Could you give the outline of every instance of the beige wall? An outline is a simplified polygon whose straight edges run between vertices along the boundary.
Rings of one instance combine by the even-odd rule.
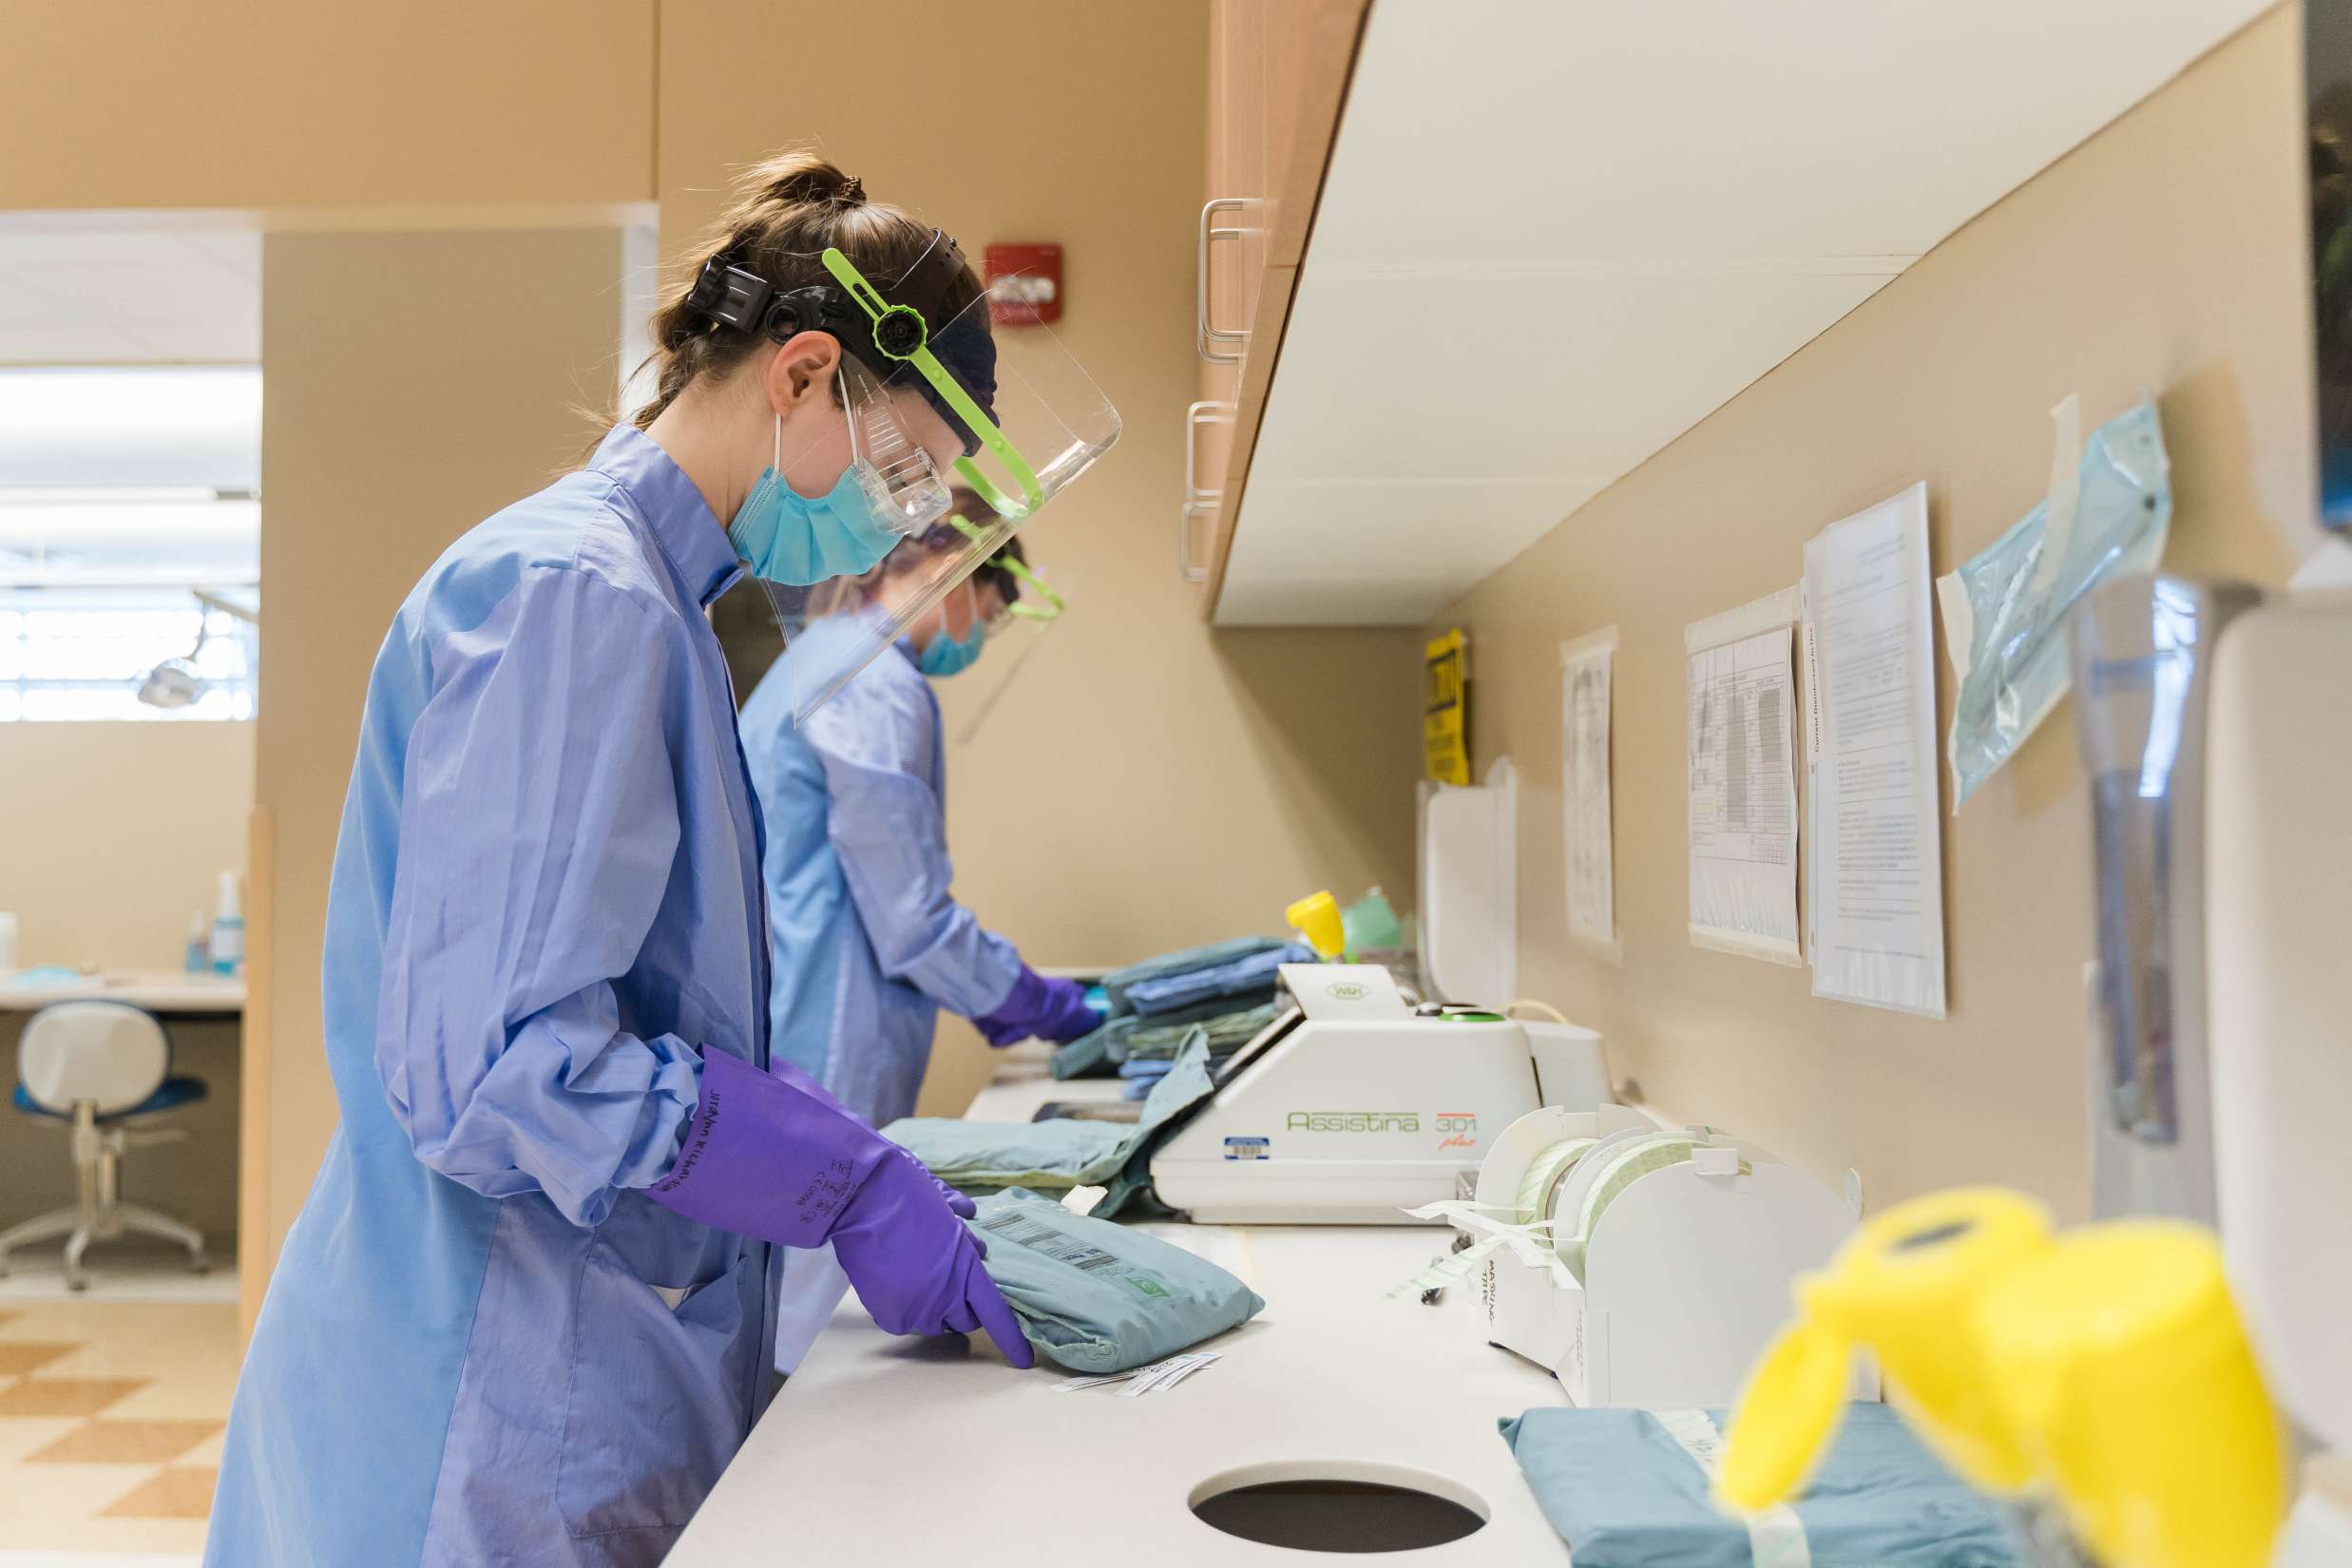
[[[244,722],[156,721],[113,723],[18,723],[0,726],[0,908],[18,915],[21,963],[66,963],[109,968],[180,969],[190,911],[213,912],[219,872],[245,865],[245,821],[253,799],[255,726]],[[207,1080],[209,1100],[177,1119],[189,1141],[139,1152],[125,1163],[126,1192],[169,1207],[204,1230],[217,1250],[226,1250],[234,1231],[239,1039],[233,1023],[173,1023],[174,1069]],[[0,1118],[0,1227],[72,1201],[71,1175],[64,1139],[20,1117]],[[0,1015],[0,1063],[12,1064],[22,1015]]]
[[[219,872],[245,866],[245,820],[254,796],[255,727],[247,722],[160,721],[107,723],[15,723],[0,730],[0,909],[16,913],[22,964],[63,963],[112,968],[179,969],[191,910],[214,911]]]
[[[654,0],[406,0],[396,5],[317,4],[316,0],[0,0],[0,208],[286,208],[584,204],[646,201],[651,189]]]
[[[775,61],[858,58],[871,42],[854,15],[678,0],[662,8],[660,181],[664,241],[672,245],[708,218],[730,166],[813,134],[880,195],[908,198],[977,250],[988,238],[1058,239],[1067,247],[1072,301],[1063,335],[1129,416],[1122,445],[1035,536],[1036,548],[1081,606],[1032,662],[984,738],[956,756],[951,817],[967,896],[1043,964],[1113,962],[1278,920],[1281,904],[1309,887],[1409,879],[1412,640],[1402,634],[1258,634],[1213,640],[1171,564],[1183,408],[1191,394],[1191,226],[1202,182],[1204,23],[1192,8],[1049,7],[1016,29],[973,29],[967,11],[942,4],[893,23],[902,33],[961,40],[960,88],[922,114],[882,115],[856,72],[796,72],[786,114]],[[609,397],[620,253],[612,233],[270,234],[264,252],[264,579],[274,608],[265,632],[256,796],[276,821],[268,1059],[253,1106],[271,1247],[297,1210],[332,1126],[334,1103],[317,1045],[319,942],[327,876],[366,669],[394,604],[448,538],[578,456],[583,437],[566,408]],[[381,203],[512,202],[530,207],[631,196],[634,91],[613,87],[614,121],[510,191],[462,163],[513,143],[475,124],[432,128],[378,181]],[[208,184],[182,169],[145,191],[61,175],[49,205],[287,200]],[[934,1096],[953,1105],[985,1068],[975,1037],[957,1023]],[[496,89],[467,78],[437,89],[473,113]],[[987,81],[1052,83],[1051,91],[974,92]],[[654,93],[650,40],[630,57]],[[955,112],[973,117],[978,133],[944,134]],[[486,227],[511,220],[511,209],[484,207]],[[283,70],[255,82],[287,92]]]
[[[2090,850],[2071,706],[2061,710],[1943,831],[1951,1016],[1941,1023],[1811,999],[1808,973],[1692,949],[1687,939],[1682,624],[1794,582],[1803,542],[1823,526],[1924,478],[1936,570],[1965,561],[2038,500],[2049,464],[2049,406],[2078,390],[2088,422],[2103,421],[2149,388],[2158,392],[2177,495],[2168,565],[2277,583],[2316,544],[2302,175],[2300,21],[2293,6],[2275,11],[1944,244],[1872,300],[1560,526],[1452,608],[1473,636],[1473,718],[1479,760],[1508,753],[1522,768],[1520,986],[1607,1033],[1615,1066],[1672,1114],[1731,1127],[1826,1175],[1854,1165],[1878,1201],[1970,1179],[2019,1184],[2078,1215],[2087,1204],[2081,967],[2091,953]],[[1563,934],[1558,641],[1613,622],[1623,631],[1616,667],[1614,786],[1621,971],[1583,954]],[[1950,675],[1938,654],[1942,726],[1950,718]]]
[[[348,235],[271,234],[264,242],[263,583],[270,608],[262,628],[255,798],[276,813],[266,1141],[271,1252],[298,1210],[336,1119],[319,1039],[319,956],[330,866],[370,665],[395,609],[426,566],[464,529],[578,462],[595,433],[568,411],[577,403],[609,404],[618,345],[618,230]]]
[[[786,143],[813,140],[879,198],[911,206],[956,236],[976,261],[987,240],[1058,240],[1064,248],[1067,310],[1056,332],[1125,416],[1119,446],[1024,535],[1046,577],[1070,590],[1074,605],[970,746],[949,748],[949,820],[960,894],[1039,965],[1118,964],[1185,944],[1280,926],[1282,907],[1305,890],[1409,885],[1417,742],[1415,640],[1405,633],[1209,633],[1173,562],[1184,407],[1197,393],[1192,333],[1194,228],[1205,177],[1207,7],[1061,0],[1025,5],[1009,27],[946,0],[893,6],[893,32],[933,42],[953,67],[928,100],[878,113],[869,75],[856,70],[796,71],[778,88],[777,60],[858,60],[871,50],[872,13],[853,8],[752,8],[731,0],[664,0],[660,180],[664,245],[672,247],[713,216],[728,169]],[[952,1019],[944,1024],[925,1109],[958,1110],[988,1068],[976,1034]],[[989,676],[984,667],[942,687],[950,734]]]
[[[977,251],[989,239],[1060,239],[1068,258],[1065,338],[1129,419],[1120,449],[1039,524],[1030,543],[1076,605],[975,744],[953,752],[950,813],[964,895],[1042,964],[1105,963],[1272,922],[1298,890],[1409,884],[1415,639],[1400,633],[1208,633],[1171,562],[1183,408],[1191,396],[1192,224],[1202,189],[1205,8],[1051,0],[1004,28],[943,0],[902,6],[890,26],[956,63],[928,101],[877,106],[865,13],[719,0],[628,0],[485,8],[440,0],[381,15],[249,0],[195,8],[0,0],[0,144],[42,154],[0,159],[0,207],[478,207],[485,231],[562,206],[659,198],[668,246],[710,215],[729,165],[812,137],[882,196],[916,204]],[[2161,390],[2179,488],[2173,564],[2277,580],[2310,542],[2295,18],[2276,13],[1986,217],[1463,601],[1456,616],[1475,632],[1480,760],[1507,750],[1525,767],[1522,989],[1551,996],[1610,1032],[1620,1063],[1666,1108],[1735,1125],[1824,1171],[1857,1163],[1881,1195],[1994,1175],[2081,1206],[2079,967],[2088,947],[2088,866],[2071,731],[2063,713],[1947,832],[1953,1018],[1939,1025],[1811,1001],[1804,975],[1691,950],[1682,936],[1680,624],[1793,580],[1801,541],[1825,523],[1925,476],[1940,568],[1979,546],[2032,503],[2046,465],[2047,405],[2073,390],[2102,418],[2148,385]],[[364,672],[394,602],[448,538],[578,455],[569,403],[607,393],[620,248],[611,231],[270,236],[265,254],[265,581],[271,595],[253,791],[277,820],[268,1144],[273,1236],[299,1205],[333,1118],[316,1036],[319,917]],[[1623,970],[1575,955],[1560,933],[1556,641],[1611,621],[1623,626],[1616,763]],[[951,1108],[985,1066],[969,1032],[952,1025],[927,1104]],[[175,891],[157,904],[167,954],[189,903]],[[950,728],[981,687],[947,686]]]

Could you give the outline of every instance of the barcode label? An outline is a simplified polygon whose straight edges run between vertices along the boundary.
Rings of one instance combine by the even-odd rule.
[[[982,1228],[1018,1245],[1089,1272],[1118,1267],[1120,1261],[1116,1255],[1069,1237],[1054,1228],[1016,1213],[1004,1213],[981,1221]]]

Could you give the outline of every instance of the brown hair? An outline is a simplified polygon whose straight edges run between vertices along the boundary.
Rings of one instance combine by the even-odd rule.
[[[650,321],[659,375],[655,396],[630,417],[641,430],[647,427],[700,376],[728,374],[768,340],[754,333],[722,328],[688,302],[695,283],[707,260],[724,257],[728,264],[755,273],[782,291],[832,283],[819,259],[826,247],[835,247],[884,291],[917,263],[933,243],[936,231],[896,206],[867,201],[861,182],[807,149],[787,149],[747,168],[736,180],[733,202],[683,258],[686,263]],[[943,309],[951,316],[981,297],[982,286],[966,265],[949,290]]]

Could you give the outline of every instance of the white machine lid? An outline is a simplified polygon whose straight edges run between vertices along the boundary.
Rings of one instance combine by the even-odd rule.
[[[1447,1001],[1502,1006],[1516,996],[1517,950],[1517,793],[1515,769],[1508,758],[1498,758],[1490,768],[1484,785],[1469,787],[1424,786],[1421,854],[1421,940],[1424,975],[1438,996]]]
[[[1283,985],[1298,1004],[1305,1018],[1310,1022],[1344,1019],[1392,1021],[1410,1017],[1413,1011],[1385,966],[1369,965],[1301,964],[1281,965],[1279,972]]]

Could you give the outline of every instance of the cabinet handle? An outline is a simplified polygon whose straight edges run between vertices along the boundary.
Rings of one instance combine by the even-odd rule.
[[[1200,211],[1196,247],[1196,350],[1201,359],[1208,363],[1231,365],[1241,364],[1250,331],[1216,327],[1210,319],[1212,246],[1214,241],[1237,239],[1254,231],[1248,226],[1219,226],[1214,221],[1217,213],[1256,213],[1261,203],[1254,198],[1227,198],[1209,201]],[[1217,345],[1241,345],[1235,352],[1223,352]]]
[[[1197,521],[1205,512],[1199,503],[1188,500],[1182,508],[1177,545],[1177,562],[1181,577],[1189,583],[1203,583],[1209,576],[1207,567],[1195,562],[1193,548],[1194,537]]]
[[[1221,499],[1221,491],[1205,489],[1199,486],[1196,468],[1198,430],[1203,424],[1233,423],[1236,405],[1230,401],[1200,400],[1187,407],[1184,465],[1185,497],[1178,520],[1177,561],[1181,575],[1188,583],[1205,582],[1210,574],[1206,565],[1194,560],[1194,528],[1198,518],[1214,514]]]

